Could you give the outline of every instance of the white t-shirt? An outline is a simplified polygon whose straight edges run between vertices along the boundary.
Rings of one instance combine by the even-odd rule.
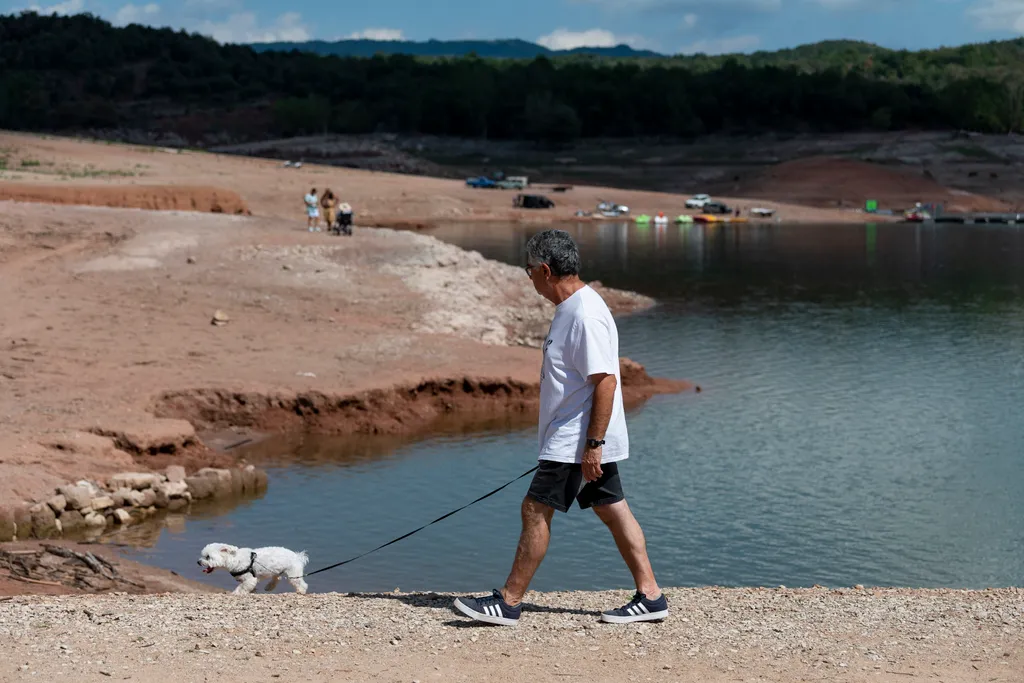
[[[612,413],[604,438],[606,442],[602,448],[602,464],[628,458],[628,438],[622,398],[617,328],[611,313],[601,296],[589,286],[585,286],[557,306],[544,346],[541,379],[539,430],[539,459],[568,463],[580,463],[585,446],[595,386],[588,380],[588,376],[597,373],[612,374],[617,378]]]

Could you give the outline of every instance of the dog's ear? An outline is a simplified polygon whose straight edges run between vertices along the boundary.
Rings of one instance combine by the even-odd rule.
[[[222,547],[220,552],[224,553],[233,554],[234,551],[226,547]]]

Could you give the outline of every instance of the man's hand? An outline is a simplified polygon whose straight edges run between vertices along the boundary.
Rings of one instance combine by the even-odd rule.
[[[601,463],[602,457],[602,449],[600,446],[596,448],[587,447],[584,451],[582,458],[582,473],[585,481],[590,482],[595,481],[601,477],[602,473]]]

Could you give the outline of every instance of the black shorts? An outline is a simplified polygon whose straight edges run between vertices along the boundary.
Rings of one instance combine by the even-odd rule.
[[[598,480],[591,482],[584,482],[581,465],[542,460],[534,476],[527,494],[534,499],[559,511],[566,513],[575,499],[582,510],[597,505],[605,505],[624,500],[624,495],[616,462],[602,464],[602,475]]]

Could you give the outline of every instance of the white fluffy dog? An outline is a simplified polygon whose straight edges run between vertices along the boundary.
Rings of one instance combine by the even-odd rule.
[[[259,581],[265,578],[271,579],[264,589],[271,592],[275,588],[283,575],[299,594],[305,594],[308,586],[302,577],[309,558],[304,550],[297,553],[284,547],[241,548],[227,544],[211,543],[204,547],[197,563],[205,573],[210,573],[219,568],[227,569],[239,583],[233,594],[251,593]]]

